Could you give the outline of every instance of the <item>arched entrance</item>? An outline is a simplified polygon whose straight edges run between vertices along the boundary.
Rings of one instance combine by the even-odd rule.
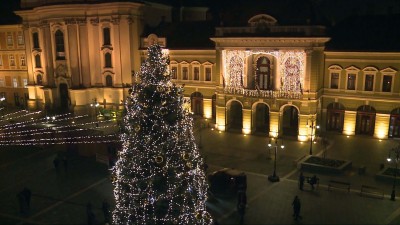
[[[255,108],[254,111],[255,112],[253,118],[253,126],[255,127],[255,131],[257,132],[269,134],[269,124],[270,120],[269,119],[270,116],[269,111],[269,106],[263,103],[258,103]]]
[[[391,111],[390,119],[389,132],[389,137],[395,138],[396,137],[400,137],[400,108],[397,108]]]
[[[240,102],[236,101],[230,101],[232,102],[228,103],[227,110],[227,126],[228,130],[237,130],[241,132],[242,128],[242,117],[243,119],[242,110],[242,106]]]
[[[216,123],[216,97],[215,93],[212,97],[212,119],[213,123]]]
[[[203,95],[199,92],[193,92],[191,96],[191,111],[192,111],[194,115],[201,116],[203,116]]]
[[[356,127],[356,134],[360,134],[373,135],[374,131],[375,123],[376,110],[372,107],[368,105],[362,105],[364,106],[360,106],[357,110]]]
[[[282,127],[283,135],[294,136],[298,137],[298,125],[299,121],[298,116],[298,110],[296,107],[292,106],[286,106],[283,110],[282,118],[282,122],[281,123]]]
[[[336,131],[341,132],[343,131],[343,127],[344,119],[345,109],[343,105],[337,102],[333,102],[335,103],[330,103],[327,107],[327,130],[332,131]]]
[[[67,111],[69,110],[69,106],[70,100],[68,92],[68,88],[67,84],[63,83],[62,82],[59,86],[60,102],[60,110],[63,111]]]

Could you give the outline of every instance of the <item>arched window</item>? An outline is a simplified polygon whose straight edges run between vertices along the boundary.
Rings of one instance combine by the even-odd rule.
[[[111,54],[112,53],[105,53],[104,57],[105,59],[105,66],[106,68],[110,68],[112,67]]]
[[[34,56],[35,60],[35,68],[41,68],[41,59],[39,54],[38,54]]]
[[[112,77],[111,75],[107,75],[106,78],[106,86],[108,87],[112,87],[113,86],[113,82]]]
[[[103,45],[111,45],[110,32],[110,28],[106,27],[104,28],[103,29]]]
[[[64,39],[63,32],[59,30],[57,30],[55,34],[56,52],[56,58],[59,59],[65,59],[65,54]]]
[[[271,71],[270,60],[266,57],[261,57],[257,60],[257,64],[256,83],[256,87],[257,85],[259,89],[264,90],[268,90],[272,89],[271,80]]]
[[[37,32],[35,32],[32,34],[33,44],[33,48],[40,48],[39,43],[39,36]]]
[[[36,82],[38,85],[42,85],[43,84],[43,80],[41,79],[43,79],[41,74],[38,74],[36,77]]]

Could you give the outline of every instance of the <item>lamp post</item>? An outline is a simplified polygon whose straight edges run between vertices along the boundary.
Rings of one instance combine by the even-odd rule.
[[[99,105],[98,101],[97,103],[97,98],[94,98],[92,103],[89,105],[92,107],[94,107],[95,111],[95,118],[97,121],[97,108]]]
[[[314,154],[312,152],[313,143],[314,139],[313,137],[315,136],[314,133],[314,129],[319,129],[319,127],[320,126],[316,125],[315,126],[316,118],[313,114],[309,120],[311,123],[311,125],[309,127],[311,128],[310,141],[310,148],[309,153],[310,155]],[[308,120],[307,122],[307,127],[308,125]]]
[[[391,162],[393,158],[395,165],[394,178],[392,191],[391,196],[391,200],[394,201],[395,201],[396,193],[396,184],[398,169],[398,164],[400,157],[400,143],[397,147],[393,148],[389,151],[389,155],[387,159],[388,162]]]
[[[269,149],[274,148],[274,167],[273,174],[268,176],[268,180],[271,182],[279,182],[279,178],[276,174],[276,160],[277,156],[278,142],[278,138],[275,138],[275,139],[274,143],[271,143],[271,139],[269,140],[268,147]],[[284,149],[283,141],[282,140],[280,147],[282,149]]]

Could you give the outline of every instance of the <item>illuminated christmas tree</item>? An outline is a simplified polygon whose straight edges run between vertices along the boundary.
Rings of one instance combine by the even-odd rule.
[[[170,81],[168,66],[169,61],[167,56],[158,45],[153,45],[148,48],[148,57],[141,67],[138,81],[133,85],[125,104],[126,114],[124,119],[121,137],[122,141],[122,149],[119,154],[119,158],[113,170],[114,195],[116,202],[116,207],[113,213],[113,223],[118,224],[211,224],[212,220],[206,209],[206,203],[207,185],[203,168],[203,161],[196,146],[192,128],[192,119],[185,107],[187,103],[183,97],[183,87],[178,87]]]

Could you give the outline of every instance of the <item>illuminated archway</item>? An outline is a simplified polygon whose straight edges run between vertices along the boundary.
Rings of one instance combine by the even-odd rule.
[[[243,120],[242,105],[239,101],[233,100],[227,103],[227,126],[228,130],[242,131],[243,125]]]
[[[203,116],[203,95],[199,92],[193,92],[191,96],[191,111],[192,111],[194,115],[201,116]]]
[[[270,129],[269,130],[270,122],[270,112],[269,114],[270,109],[268,105],[260,102],[261,103],[256,103],[253,107],[253,121],[252,125],[255,129],[255,131],[260,133],[264,133],[268,134]]]
[[[341,104],[337,102],[332,102],[334,103],[330,103],[327,107],[327,115],[326,124],[327,130],[334,131],[342,132],[343,130],[344,119],[345,111],[345,107]]]
[[[293,106],[288,105],[284,107],[282,111],[283,112],[282,115],[281,125],[282,127],[283,135],[294,136],[298,136],[299,116],[299,112],[297,108]]]
[[[400,108],[395,108],[397,109],[392,110],[390,116],[389,134],[389,137],[396,138],[400,137]]]
[[[356,127],[356,134],[360,134],[373,135],[374,131],[375,124],[376,110],[372,107],[368,105],[362,105],[364,106],[360,106],[357,110]]]

